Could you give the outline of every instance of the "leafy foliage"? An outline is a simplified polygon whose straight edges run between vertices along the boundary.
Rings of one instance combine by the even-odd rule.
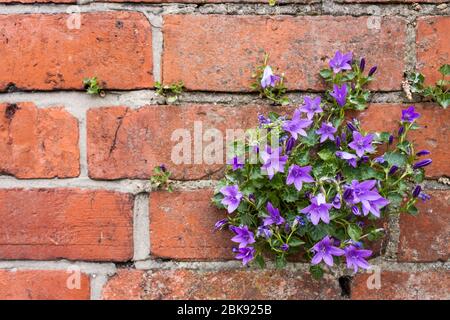
[[[428,86],[424,85],[425,79],[424,75],[418,72],[414,72],[407,74],[406,81],[410,85],[406,87],[412,92],[420,95],[440,104],[443,108],[447,108],[450,103],[450,94],[449,90],[450,82],[448,78],[450,75],[450,64],[444,64],[439,68],[442,78],[435,83],[435,85]]]
[[[153,170],[153,174],[150,179],[150,184],[151,182],[152,189],[157,189],[155,190],[162,189],[171,192],[173,191],[170,181],[171,172],[166,169],[165,165],[159,165],[161,166],[156,166]]]
[[[163,85],[162,83],[158,82],[155,83],[156,93],[161,96],[166,97],[168,103],[173,103],[177,101],[181,93],[183,92],[184,88],[184,83],[181,81],[167,85]]]
[[[91,78],[87,78],[83,79],[83,85],[87,93],[93,95],[98,95],[102,97],[103,97],[107,94],[105,92],[100,85],[98,80],[97,77],[93,77]]]

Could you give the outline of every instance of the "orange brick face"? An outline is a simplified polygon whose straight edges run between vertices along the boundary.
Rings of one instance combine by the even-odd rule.
[[[183,260],[220,260],[233,258],[232,250],[233,244],[230,240],[232,236],[231,232],[222,231],[214,232],[214,225],[217,220],[222,219],[226,216],[226,212],[216,209],[211,202],[211,198],[213,194],[212,190],[196,190],[194,191],[182,191],[173,193],[165,192],[156,192],[151,194],[150,199],[150,233],[151,255],[156,257],[180,259]]]
[[[47,14],[1,15],[0,20],[4,42],[0,47],[0,55],[3,61],[0,67],[0,90],[32,90],[83,89],[82,78],[96,76],[102,81],[105,88],[112,89],[132,89],[147,88],[153,86],[152,71],[152,62],[151,31],[150,24],[142,14],[127,12],[105,12],[103,13],[85,13],[80,16],[81,25],[79,29],[69,29],[67,25],[69,16],[65,14]],[[18,69],[17,61],[25,62]]]
[[[79,175],[79,167],[78,124],[77,120],[61,107],[38,109],[33,103],[21,103],[17,104],[0,104],[0,171],[4,174],[13,175],[19,178],[60,178],[75,177]]]
[[[0,259],[6,260],[21,259],[30,260],[50,260],[64,258],[72,260],[125,261],[131,258],[133,250],[132,233],[132,215],[133,201],[132,197],[126,194],[104,191],[85,191],[74,189],[46,189],[32,190],[12,189],[8,190],[2,189],[0,193],[0,218],[3,222],[0,227]]]
[[[152,270],[148,272],[123,269],[108,282],[103,292],[103,299],[123,299],[127,298],[147,300],[162,299],[229,299],[284,300],[305,300],[335,298],[339,299],[340,290],[337,283],[327,279],[319,281],[313,280],[310,274],[302,271],[270,270],[243,270],[198,271],[185,269],[173,270]]]
[[[450,38],[448,35],[448,31],[450,28],[450,17],[445,16],[443,17],[423,17],[418,20],[416,40],[417,52],[417,66],[421,72],[425,75],[427,84],[433,84],[442,77],[438,71],[439,67],[445,63],[449,64],[450,58]]]
[[[71,278],[72,274],[65,271],[29,270],[19,270],[15,271],[5,270],[0,270],[0,299],[5,300],[85,300],[90,299],[90,280],[88,275],[82,274],[76,278]]]
[[[402,215],[400,219],[400,233],[399,260],[406,262],[418,262],[447,261],[449,257],[450,253],[450,191],[424,191],[433,198],[426,202],[418,201],[417,206],[421,213],[417,216]]]
[[[206,16],[192,15],[174,15],[165,17],[163,31],[165,39],[163,58],[163,81],[168,82],[183,80],[187,88],[193,90],[234,91],[249,91],[253,69],[261,60],[266,51],[271,57],[270,64],[277,67],[286,74],[287,86],[291,89],[312,89],[317,90],[323,88],[318,73],[326,64],[335,50],[352,50],[356,56],[366,56],[369,64],[378,64],[379,71],[374,89],[391,90],[399,89],[404,67],[404,59],[405,21],[399,18],[383,18],[380,31],[369,29],[367,17],[356,18],[323,16],[319,17],[290,17],[286,16],[274,17],[215,15]],[[186,37],[186,30],[190,30],[190,36]],[[397,41],[387,40],[393,38]]]

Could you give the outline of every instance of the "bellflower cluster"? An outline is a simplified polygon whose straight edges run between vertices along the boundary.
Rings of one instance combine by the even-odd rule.
[[[298,107],[283,109],[282,115],[272,111],[267,115],[258,115],[259,125],[239,143],[244,145],[244,154],[232,155],[223,178],[217,186],[213,202],[219,209],[226,209],[227,215],[211,227],[217,230],[229,227],[233,235],[235,257],[245,265],[256,264],[263,268],[266,258],[274,258],[277,267],[284,267],[290,254],[301,254],[311,262],[311,274],[315,277],[321,276],[325,270],[339,263],[343,263],[354,272],[369,268],[372,254],[370,243],[385,236],[384,230],[379,227],[379,220],[390,214],[407,213],[415,216],[418,212],[415,202],[430,199],[422,187],[425,169],[432,164],[429,150],[416,150],[413,142],[408,140],[409,131],[419,129],[420,112],[412,105],[396,115],[399,127],[391,132],[367,132],[357,119],[347,120],[346,111],[365,110],[370,94],[365,88],[373,79],[377,67],[371,67],[366,74],[366,58],[353,60],[353,54],[338,51],[329,63],[329,68],[321,70],[320,74],[329,88],[323,96],[305,97],[303,103]],[[266,89],[277,86],[281,79],[274,75],[270,67],[261,69],[260,85]]]

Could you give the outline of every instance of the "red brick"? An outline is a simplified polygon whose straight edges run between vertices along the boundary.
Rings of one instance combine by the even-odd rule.
[[[244,269],[234,270],[203,271],[183,269],[175,270],[153,270],[148,272],[122,269],[114,277],[110,278],[103,291],[103,299],[141,299],[145,300],[156,299],[186,299],[190,300],[201,299],[221,299],[282,300],[289,299],[302,300],[325,299],[340,299],[340,290],[337,280],[328,277],[320,281],[313,280],[309,273],[301,271],[273,270],[248,270]]]
[[[381,276],[381,287],[378,289],[369,289],[367,283],[368,278],[371,274],[359,274],[352,280],[352,285],[351,298],[359,300],[435,300],[437,299],[446,300],[450,299],[450,272],[446,270],[440,271],[407,272],[393,271],[382,271]],[[373,283],[372,278],[370,283]]]
[[[224,231],[214,232],[214,225],[217,221],[226,217],[226,211],[219,210],[212,205],[211,198],[213,194],[212,190],[201,190],[172,192],[155,192],[150,194],[150,231],[151,255],[156,257],[189,260],[206,260],[229,259],[233,258],[232,250],[231,233]]]
[[[76,0],[0,0],[0,3],[22,3],[26,4],[33,3],[75,3],[78,1]]]
[[[326,16],[316,17],[201,15],[170,15],[165,17],[163,31],[164,35],[163,78],[166,83],[182,80],[188,89],[195,90],[228,91],[248,91],[252,81],[251,76],[255,66],[260,63],[264,52],[270,53],[270,64],[279,67],[280,72],[285,72],[289,89],[324,89],[318,73],[325,66],[336,50],[352,50],[356,56],[365,56],[369,65],[376,64],[380,67],[373,89],[392,90],[400,89],[400,84],[403,77],[405,44],[405,21],[401,18],[383,17],[380,29],[368,29],[367,17],[340,17]]]
[[[0,259],[19,259],[50,260],[62,258],[74,260],[123,261],[131,259],[133,250],[132,237],[132,218],[133,198],[129,195],[110,191],[69,189],[42,189],[34,190],[12,189],[0,190],[0,219],[2,223],[0,227]]]
[[[416,151],[424,149],[431,151],[432,164],[426,168],[426,175],[429,177],[438,177],[444,175],[450,175],[450,163],[448,160],[450,157],[450,151],[448,148],[448,138],[450,134],[450,109],[445,110],[434,104],[423,104],[419,105],[415,105],[417,110],[422,116],[416,121],[423,127],[419,130],[410,131],[409,138],[416,144]],[[401,110],[409,106],[408,105],[388,104],[372,104],[369,108],[358,115],[362,122],[362,127],[366,130],[388,131],[396,133],[399,127],[398,122],[401,118]]]
[[[246,129],[254,127],[257,123],[257,112],[268,112],[268,107],[247,106],[235,107],[229,106],[205,105],[160,106],[148,106],[135,110],[124,107],[96,108],[89,110],[87,115],[89,176],[96,179],[145,178],[151,177],[154,166],[165,163],[173,174],[171,178],[183,180],[205,179],[220,177],[224,164],[218,164],[195,164],[193,151],[194,121],[201,121],[204,133],[207,129],[215,128],[221,131],[225,139],[226,129]],[[192,144],[191,151],[191,164],[176,164],[171,161],[172,148],[181,142],[170,140],[175,129],[186,129],[190,132]],[[211,143],[207,141],[203,143],[203,149]],[[224,140],[224,149],[227,144]]]
[[[442,76],[438,71],[439,67],[445,63],[449,63],[450,59],[450,38],[448,35],[450,27],[450,17],[446,16],[447,17],[423,17],[418,19],[416,40],[417,52],[417,68],[425,74],[427,84],[433,84],[438,80],[442,78]]]
[[[61,107],[39,109],[32,103],[20,103],[18,104],[0,104],[0,172],[20,178],[63,178],[79,176],[78,121]]]
[[[450,254],[450,191],[425,191],[432,196],[430,201],[424,202],[420,201],[416,202],[420,212],[418,216],[402,215],[400,219],[400,240],[398,256],[399,261],[414,262],[448,261]]]
[[[68,14],[35,14],[1,15],[0,20],[1,30],[0,45],[0,54],[2,61],[0,68],[0,90],[11,90],[15,89],[28,90],[83,89],[82,78],[96,76],[103,82],[103,86],[108,89],[128,89],[147,88],[153,86],[152,71],[152,40],[150,24],[143,14],[128,12],[103,12],[99,13],[82,13],[81,18],[81,29],[68,29],[67,24]]]
[[[73,273],[69,273],[65,271],[29,270],[12,271],[8,270],[0,270],[0,300],[85,300],[90,299],[90,282],[89,277],[85,274],[80,274],[80,288],[72,288],[73,283],[70,277],[73,277]]]

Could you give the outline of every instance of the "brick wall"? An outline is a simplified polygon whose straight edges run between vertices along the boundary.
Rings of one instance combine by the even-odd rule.
[[[249,90],[251,72],[265,51],[271,54],[271,63],[286,73],[291,100],[297,104],[305,94],[319,93],[324,89],[316,74],[336,50],[351,50],[379,68],[370,107],[359,115],[365,129],[390,129],[407,101],[401,90],[402,72],[418,68],[431,80],[437,79],[436,67],[450,60],[450,3],[442,0],[322,0],[280,0],[278,6],[270,7],[265,0],[171,0],[89,1],[81,5],[72,0],[0,0],[0,270],[0,299],[198,299],[222,298],[245,299],[450,299],[449,237],[450,233],[450,187],[437,179],[450,175],[449,156],[450,110],[445,111],[435,104],[416,101],[425,130],[412,137],[419,146],[433,151],[433,164],[427,172],[426,188],[433,198],[429,203],[420,204],[421,214],[417,217],[404,216],[387,221],[390,236],[382,241],[381,254],[372,262],[380,272],[380,287],[369,289],[372,275],[362,273],[351,277],[350,292],[341,288],[345,271],[339,270],[320,281],[311,280],[307,262],[290,262],[286,270],[276,270],[271,264],[266,270],[246,269],[232,259],[228,234],[211,232],[214,222],[225,215],[210,205],[211,189],[222,174],[222,165],[198,164],[175,165],[171,163],[172,131],[178,128],[193,130],[196,121],[201,121],[204,129],[248,128],[255,124],[257,113],[269,110],[270,106]],[[148,179],[154,166],[165,162],[176,180],[174,193],[151,190]],[[171,83],[182,79],[187,89],[176,105],[168,105],[164,98],[155,94],[154,82]],[[108,92],[105,98],[85,95],[81,79],[97,75]],[[72,28],[79,19],[81,28]]]

